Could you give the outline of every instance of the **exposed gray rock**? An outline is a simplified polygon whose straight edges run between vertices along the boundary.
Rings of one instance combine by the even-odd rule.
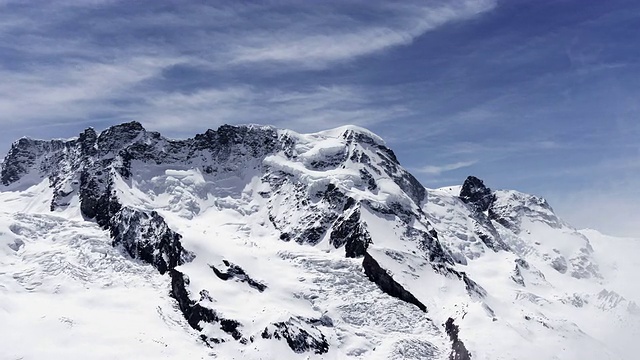
[[[494,200],[494,196],[490,188],[486,187],[481,179],[470,175],[464,182],[459,195],[461,200],[473,207],[478,211],[483,212],[489,209]]]
[[[178,303],[180,309],[191,327],[196,330],[202,330],[201,322],[210,323],[218,323],[221,330],[230,335],[233,339],[242,341],[243,337],[239,330],[241,324],[234,320],[220,318],[214,310],[203,306],[189,298],[187,287],[189,280],[183,273],[174,269],[170,269],[169,274],[171,278],[171,295]],[[220,342],[220,339],[207,339],[206,337],[202,340],[213,342]]]
[[[337,220],[332,229],[330,236],[330,242],[337,248],[344,246],[346,256],[351,258],[363,256],[365,253],[368,246],[372,241],[368,232],[364,226],[360,221],[360,213],[359,208],[356,208],[351,211],[350,215],[348,212]]]
[[[472,357],[462,341],[458,338],[459,331],[459,327],[454,323],[454,319],[449,318],[444,325],[445,326],[445,330],[450,339],[452,343],[452,350],[449,356],[449,360],[470,360]]]
[[[312,351],[316,354],[322,354],[327,353],[329,349],[329,345],[325,337],[315,325],[310,324],[306,324],[299,319],[292,318],[286,321],[273,323],[265,328],[261,334],[261,338],[268,339],[285,340],[290,348],[297,353]]]
[[[226,260],[223,260],[223,263],[227,268],[226,272],[221,271],[214,266],[213,265],[209,265],[217,277],[225,281],[233,279],[239,282],[247,283],[251,287],[259,291],[259,292],[263,292],[268,286],[263,283],[255,280],[250,277],[241,267]]]
[[[392,278],[385,269],[382,268],[379,264],[372,256],[365,252],[363,262],[362,264],[366,275],[372,282],[376,283],[381,290],[393,297],[395,297],[404,301],[415,305],[424,312],[428,312],[426,306],[417,299],[414,295],[409,292]]]

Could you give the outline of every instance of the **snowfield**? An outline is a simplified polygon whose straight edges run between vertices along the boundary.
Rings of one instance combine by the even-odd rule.
[[[126,257],[112,245],[108,234],[93,223],[68,219],[49,214],[3,213],[0,216],[0,298],[0,314],[2,346],[0,353],[2,359],[98,359],[131,358],[148,359],[159,358],[205,358],[210,350],[198,344],[188,325],[168,296],[169,281],[151,267]]]
[[[471,176],[462,185],[427,190],[399,164],[382,139],[365,129],[349,126],[307,135],[262,126],[225,126],[186,140],[172,140],[145,130],[139,123],[127,123],[96,133],[90,128],[74,139],[49,141],[22,139],[14,143],[2,165],[0,232],[0,359],[103,359],[123,358],[212,359],[636,359],[634,341],[640,337],[640,287],[635,278],[639,269],[640,240],[609,237],[592,230],[577,230],[557,217],[545,199],[511,190],[493,191]]]

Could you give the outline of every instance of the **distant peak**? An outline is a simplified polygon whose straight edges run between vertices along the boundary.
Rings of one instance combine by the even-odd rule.
[[[93,139],[97,138],[97,134],[94,128],[90,127],[88,128],[86,128],[83,132],[79,134],[79,138],[82,142],[83,141],[86,139]]]
[[[346,125],[338,127],[311,133],[300,133],[290,130],[280,130],[290,135],[297,137],[311,137],[332,138],[348,140],[355,140],[359,142],[363,142],[377,145],[386,146],[385,142],[381,137],[366,129],[355,125]]]
[[[113,131],[145,131],[145,129],[140,122],[134,121],[130,121],[132,122],[128,122],[116,125],[109,127],[106,131],[112,130]]]
[[[240,128],[245,128],[249,130],[254,130],[273,131],[277,129],[272,125],[268,125],[256,124],[251,123],[249,124],[232,125],[228,125],[226,124],[221,126],[233,127]]]
[[[112,126],[101,132],[97,139],[97,144],[98,148],[109,149],[118,149],[129,143],[134,141],[147,132],[139,122],[134,121],[130,122]]]
[[[124,123],[112,126],[108,128],[100,133],[100,137],[111,136],[115,135],[116,136],[121,136],[125,134],[138,134],[146,131],[142,124],[136,121],[132,121],[130,122]],[[84,131],[92,132],[88,129]]]
[[[486,188],[483,181],[479,178],[472,175],[470,175],[464,181],[462,190],[473,187],[474,188]]]
[[[494,198],[491,189],[486,186],[482,180],[474,176],[468,176],[463,184],[459,195],[462,201],[473,206],[480,211],[486,211],[492,203]]]
[[[25,146],[37,140],[27,136],[23,136],[13,142],[12,146]]]
[[[238,125],[223,124],[218,127],[215,131],[219,133],[232,132],[237,132],[241,131],[246,132],[272,132],[276,130],[273,126],[266,125],[250,124],[236,124]],[[209,131],[214,131],[210,129]]]

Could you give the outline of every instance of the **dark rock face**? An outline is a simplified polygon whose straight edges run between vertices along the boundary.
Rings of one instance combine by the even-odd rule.
[[[259,291],[259,292],[263,292],[267,287],[266,285],[251,278],[241,267],[226,260],[223,260],[224,265],[227,266],[227,271],[225,272],[218,270],[214,265],[209,265],[217,277],[225,281],[232,279],[234,279],[239,282],[247,283],[251,287]]]
[[[490,205],[493,203],[494,199],[491,189],[485,186],[482,180],[473,176],[468,176],[463,185],[459,196],[462,201],[474,207],[478,211],[483,212],[489,209]]]
[[[81,154],[88,156],[94,156],[97,152],[96,144],[97,142],[98,136],[93,128],[87,128],[80,134],[78,138],[78,142],[80,145]]]
[[[367,184],[367,189],[370,191],[374,191],[378,189],[378,187],[375,180],[369,171],[365,169],[360,169],[359,172],[360,172],[360,176],[363,182]]]
[[[210,322],[217,321],[218,317],[212,310],[201,306],[189,298],[187,287],[189,280],[184,274],[174,269],[168,270],[171,278],[171,295],[178,303],[180,309],[184,315],[191,327],[197,330],[201,330],[200,321]]]
[[[429,261],[440,264],[453,264],[453,260],[450,255],[450,254],[445,251],[442,245],[437,238],[437,233],[433,230],[426,232],[416,229],[409,228],[405,234],[406,237],[416,236],[419,240],[419,246],[428,257]]]
[[[365,273],[370,280],[378,285],[380,289],[391,296],[415,305],[423,311],[427,312],[426,306],[419,301],[415,296],[406,290],[389,275],[386,270],[381,267],[375,259],[365,252],[363,262],[363,266]]]
[[[220,323],[220,329],[229,334],[234,340],[242,340],[242,335],[238,329],[241,325],[238,321],[220,318],[214,310],[203,306],[189,298],[187,287],[189,280],[184,274],[174,269],[170,269],[169,274],[171,278],[171,296],[177,301],[181,311],[191,327],[198,331],[202,330],[201,322],[210,323]],[[215,343],[221,341],[218,339],[207,339]]]
[[[345,218],[344,216],[339,218],[334,225],[330,235],[330,242],[336,249],[344,245],[346,256],[352,258],[359,257],[364,255],[368,246],[372,241],[369,234],[360,221],[360,211],[356,208]]]
[[[59,140],[45,141],[26,138],[22,138],[13,143],[2,164],[2,169],[0,173],[0,181],[3,185],[8,186],[16,182],[30,172],[35,172],[46,176],[47,171],[51,169],[51,160],[47,159],[47,155],[53,152],[58,152],[70,147],[73,142],[66,142]]]
[[[473,298],[479,299],[483,298],[487,296],[487,291],[474,281],[464,272],[457,272],[458,275],[462,280],[465,284],[465,288],[468,294]]]
[[[104,190],[104,179],[95,177],[87,169],[80,172],[80,180],[81,186],[79,190],[80,205],[82,214],[88,219],[95,219],[103,227],[107,227],[112,215],[120,210],[119,204],[112,193],[109,184]]]
[[[102,132],[97,138],[96,142],[97,150],[100,152],[105,153],[117,151],[125,147],[144,134],[146,131],[139,122],[133,122],[125,123],[111,127]]]
[[[447,334],[452,342],[452,350],[449,356],[449,360],[470,360],[472,357],[466,348],[464,344],[458,337],[459,331],[459,327],[454,323],[454,319],[449,318],[444,325]]]
[[[324,335],[313,325],[304,323],[299,319],[292,318],[287,321],[274,323],[264,329],[261,335],[262,339],[273,339],[280,340],[284,339],[292,350],[297,353],[312,351],[316,354],[323,354],[328,352],[329,345]]]
[[[171,230],[160,215],[153,211],[149,213],[127,207],[123,207],[111,220],[109,227],[114,246],[122,246],[131,257],[140,259],[154,266],[162,275],[168,270],[192,260],[196,256],[185,250],[180,241],[181,235]]]
[[[7,186],[14,182],[18,181],[22,175],[26,174],[29,169],[34,165],[39,152],[32,145],[30,139],[23,138],[11,144],[12,146],[5,159],[2,169],[0,178],[3,185]]]

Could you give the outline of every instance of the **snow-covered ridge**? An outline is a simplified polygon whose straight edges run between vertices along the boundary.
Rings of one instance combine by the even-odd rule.
[[[135,122],[114,126],[98,134],[89,128],[73,139],[48,141],[24,139],[15,142],[2,163],[0,200],[27,216],[59,216],[73,224],[105,230],[123,258],[150,264],[171,298],[162,300],[183,318],[180,329],[194,335],[194,346],[206,348],[221,358],[307,357],[328,358],[459,358],[572,358],[581,353],[610,359],[624,357],[625,351],[608,346],[610,340],[620,344],[638,334],[637,322],[614,320],[637,313],[637,293],[626,288],[620,265],[598,255],[601,242],[588,233],[578,232],[556,216],[544,199],[512,191],[491,191],[480,179],[469,177],[462,186],[434,190],[426,189],[404,169],[381,138],[365,129],[349,126],[306,135],[262,125],[224,126],[181,140],[167,139]],[[7,242],[6,260],[26,251],[27,239],[2,235]],[[602,330],[602,322],[624,329],[617,340]],[[7,223],[17,221],[7,214]]]

